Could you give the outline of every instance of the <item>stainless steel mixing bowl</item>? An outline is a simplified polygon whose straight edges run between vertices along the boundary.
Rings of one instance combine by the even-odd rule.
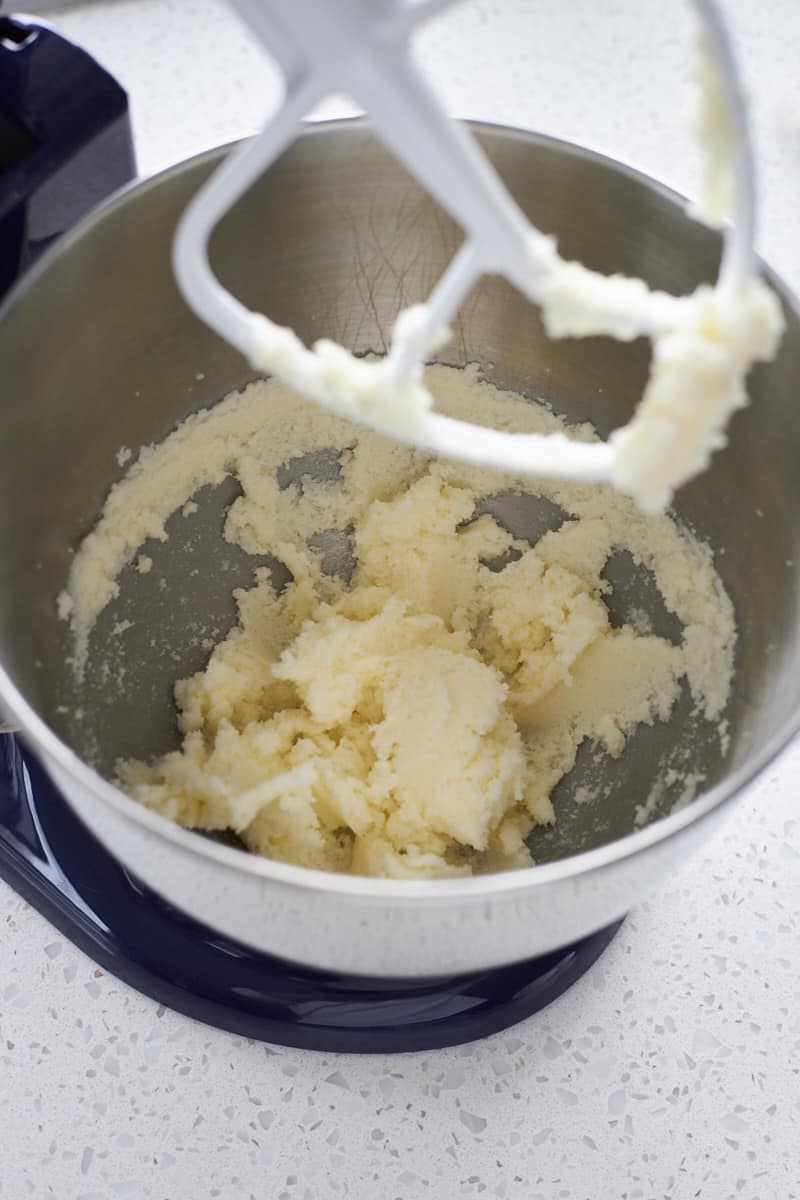
[[[197,634],[233,621],[232,588],[251,580],[255,560],[219,542],[222,514],[236,488],[205,489],[193,519],[177,518],[169,543],[147,547],[156,564],[149,576],[127,571],[121,598],[104,613],[95,635],[92,677],[78,691],[65,661],[70,647],[54,606],[76,544],[90,528],[111,482],[121,474],[116,451],[162,438],[181,418],[251,378],[247,364],[193,317],[176,291],[170,268],[170,243],[179,213],[224,152],[219,150],[189,161],[123,194],[65,238],[18,287],[3,310],[0,331],[0,514],[0,694],[73,808],[130,871],[197,918],[250,945],[309,964],[383,976],[437,975],[506,963],[568,943],[617,919],[711,831],[731,800],[796,731],[800,698],[800,470],[800,410],[796,402],[800,349],[797,309],[783,288],[788,329],[777,361],[752,373],[752,406],[735,417],[730,444],[705,475],[680,493],[676,512],[717,551],[717,566],[736,604],[739,638],[735,689],[729,711],[730,749],[723,758],[714,733],[695,720],[685,698],[668,725],[641,729],[620,761],[607,771],[608,796],[587,806],[573,800],[589,753],[557,790],[557,827],[532,835],[538,866],[513,873],[456,881],[396,882],[328,875],[250,857],[239,849],[179,828],[124,797],[107,780],[118,754],[146,756],[176,743],[171,684],[205,659]],[[220,276],[246,303],[295,328],[306,341],[327,334],[358,351],[382,351],[397,308],[424,297],[458,244],[458,231],[358,122],[312,127],[226,219],[214,238],[212,256]],[[626,168],[583,150],[530,134],[482,126],[476,132],[510,189],[539,227],[557,234],[562,252],[599,269],[639,274],[655,286],[682,293],[714,275],[720,249],[717,235],[687,219],[676,196]],[[550,402],[571,418],[591,419],[603,434],[626,420],[643,389],[649,350],[605,340],[549,342],[532,308],[502,282],[484,279],[465,306],[445,362],[481,361],[489,378]],[[676,797],[667,790],[650,826],[634,830],[634,816],[678,744],[707,775],[706,790],[680,812],[668,812]],[[678,635],[647,577],[621,555],[610,562],[612,617],[621,621],[631,604],[648,608],[659,633]],[[559,515],[542,503],[502,495],[495,504],[500,517],[531,540]],[[136,623],[121,637],[113,631],[126,618]]]

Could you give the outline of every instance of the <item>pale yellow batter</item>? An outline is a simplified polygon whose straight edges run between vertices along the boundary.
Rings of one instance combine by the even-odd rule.
[[[254,554],[272,553],[290,569],[294,580],[277,595],[266,567],[259,570],[254,588],[238,592],[239,624],[214,648],[205,671],[175,684],[182,748],[152,763],[121,762],[118,781],[140,802],[191,828],[235,830],[253,851],[296,864],[371,875],[441,877],[529,864],[524,839],[534,824],[553,821],[550,792],[573,764],[580,741],[590,737],[618,756],[635,725],[668,717],[684,677],[702,716],[719,719],[729,693],[734,639],[733,613],[707,552],[666,517],[644,517],[632,501],[603,486],[512,481],[492,472],[435,461],[322,411],[274,382],[256,384],[189,420],[159,446],[146,449],[109,497],[98,525],[77,553],[62,611],[74,624],[77,670],[85,666],[93,621],[116,592],[118,572],[200,487],[234,473],[243,489],[228,514],[224,537]],[[653,572],[667,606],[684,624],[683,643],[675,646],[637,627],[610,628],[601,573],[611,553],[622,547]],[[439,410],[498,428],[544,432],[564,429],[552,413],[480,382],[477,372],[434,367],[426,376]],[[570,519],[532,545],[518,541],[477,506],[483,498],[508,489],[533,491],[561,505]],[[315,536],[332,529],[350,531],[355,567],[350,581],[324,574]],[[281,482],[280,466],[318,449],[340,451],[330,478]]]

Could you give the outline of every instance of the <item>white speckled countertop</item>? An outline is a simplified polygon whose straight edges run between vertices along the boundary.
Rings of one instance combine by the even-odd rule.
[[[480,1195],[521,1200],[683,1200],[791,1200],[800,1194],[800,746],[794,745],[747,794],[724,835],[632,916],[593,971],[547,1011],[482,1043],[438,1053],[359,1058],[273,1049],[202,1026],[162,1008],[100,971],[4,885],[0,890],[0,1197],[165,1200],[211,1197],[298,1200],[337,1197],[447,1200]],[[426,31],[423,54],[456,112],[549,131],[609,152],[685,190],[692,189],[696,162],[677,120],[684,98],[686,5],[655,0],[470,0]],[[50,12],[54,25],[95,53],[130,89],[140,168],[144,173],[256,127],[275,94],[277,79],[218,0],[117,0]],[[800,6],[796,0],[727,0],[755,104],[762,189],[762,249],[789,282],[800,287]]]

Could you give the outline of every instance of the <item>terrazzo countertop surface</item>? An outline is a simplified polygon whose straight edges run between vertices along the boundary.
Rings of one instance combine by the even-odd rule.
[[[800,1195],[800,750],[797,743],[749,790],[722,835],[631,916],[598,965],[564,997],[538,1016],[483,1042],[448,1051],[385,1057],[323,1055],[266,1047],[197,1024],[153,1003],[99,970],[5,886],[0,884],[0,1196],[112,1200],[394,1198],[498,1197],[502,1200],[684,1200],[789,1200]],[[695,186],[697,162],[679,123],[687,68],[688,6],[657,0],[470,0],[429,27],[420,50],[455,112],[547,131],[607,151],[686,191]],[[277,76],[221,3],[204,0],[121,0],[47,11],[56,27],[91,50],[129,88],[140,168],[145,174],[222,140],[256,129],[277,93]],[[800,10],[797,0],[726,0],[754,101],[761,179],[763,251],[791,284],[800,285]],[[332,101],[324,115],[347,111],[346,102]]]

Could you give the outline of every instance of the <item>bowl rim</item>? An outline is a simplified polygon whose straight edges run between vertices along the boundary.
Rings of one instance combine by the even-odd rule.
[[[142,806],[100,775],[63,742],[22,695],[0,661],[0,699],[5,710],[18,721],[23,739],[43,755],[44,764],[66,774],[70,782],[110,807],[120,817],[198,859],[212,862],[218,867],[297,890],[411,904],[482,901],[490,897],[535,889],[570,880],[583,880],[677,837],[691,826],[698,825],[735,798],[784,750],[800,729],[800,708],[789,715],[751,758],[730,775],[684,807],[607,844],[551,862],[496,873],[450,879],[389,879],[341,874],[289,864],[247,853],[201,836]],[[59,238],[17,282],[0,305],[0,326],[7,314],[54,262],[108,215],[177,176],[220,160],[245,138],[204,150],[153,174],[125,185]],[[477,136],[557,149],[560,153],[605,167],[683,207],[687,197],[643,172],[602,153],[559,138],[503,124],[472,120],[464,122]],[[371,132],[364,116],[305,123],[297,140],[334,137],[341,133]],[[800,303],[790,287],[759,258],[761,270],[787,306],[800,316]]]

